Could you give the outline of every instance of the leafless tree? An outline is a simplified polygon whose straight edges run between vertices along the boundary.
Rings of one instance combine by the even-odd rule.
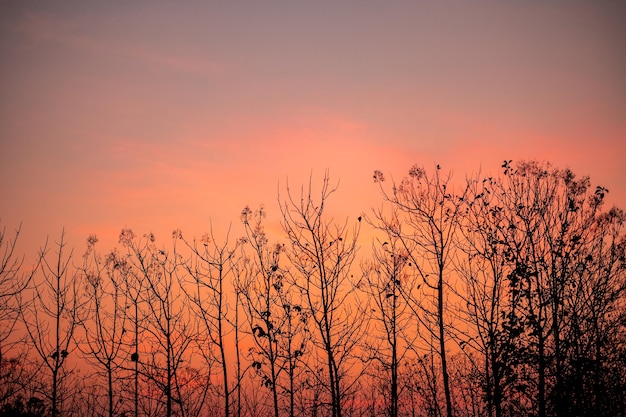
[[[287,255],[298,277],[293,281],[303,296],[315,332],[312,342],[323,356],[324,374],[317,369],[311,374],[320,376],[325,375],[326,379],[320,379],[330,395],[331,417],[342,417],[342,403],[348,394],[353,382],[348,381],[348,371],[352,364],[352,352],[364,330],[362,321],[351,302],[354,297],[354,283],[350,281],[353,263],[357,252],[357,240],[360,229],[360,221],[350,228],[347,220],[342,224],[335,223],[325,210],[329,198],[337,188],[332,187],[327,173],[323,181],[318,199],[313,196],[312,181],[310,181],[306,192],[302,189],[299,196],[294,196],[287,185],[286,201],[280,201],[283,228],[287,235],[288,240]]]
[[[39,264],[29,271],[22,271],[24,258],[17,255],[15,250],[21,229],[21,224],[15,231],[12,237],[7,235],[5,225],[0,231],[0,407],[15,401],[17,396],[22,395],[24,387],[32,377],[32,372],[29,372],[26,360],[28,353],[28,345],[25,341],[20,328],[20,313],[22,296]]]
[[[516,394],[512,386],[514,369],[520,354],[516,343],[523,329],[518,306],[520,295],[519,291],[513,290],[509,284],[510,263],[512,252],[504,249],[502,244],[505,240],[510,222],[506,217],[504,208],[498,201],[499,197],[494,188],[494,177],[481,178],[477,177],[468,179],[469,193],[466,202],[462,231],[463,237],[459,248],[465,255],[465,260],[459,263],[459,276],[464,284],[461,297],[463,301],[460,307],[460,319],[466,321],[472,329],[461,342],[461,348],[471,356],[475,352],[482,356],[482,360],[473,362],[482,378],[482,389],[487,405],[487,415],[499,417],[513,413],[513,409],[503,410],[505,398],[512,399]]]
[[[121,364],[124,352],[127,315],[126,310],[129,305],[128,292],[124,291],[123,283],[127,280],[126,274],[128,270],[119,262],[115,252],[104,258],[96,251],[97,236],[91,235],[87,240],[87,249],[83,257],[83,265],[79,269],[82,279],[82,283],[88,300],[84,317],[81,321],[82,332],[77,335],[78,347],[90,363],[103,373],[106,381],[107,414],[112,417],[118,413],[121,388],[119,384]]]
[[[308,330],[306,326],[306,313],[297,300],[293,285],[280,261],[284,248],[282,244],[270,245],[265,233],[263,223],[265,212],[262,207],[253,213],[247,206],[242,212],[242,219],[246,233],[247,246],[252,252],[252,256],[247,258],[247,278],[242,285],[242,294],[252,337],[255,345],[251,351],[253,358],[252,367],[262,379],[262,385],[270,389],[272,396],[272,404],[275,417],[279,416],[281,408],[280,399],[283,392],[287,394],[289,416],[295,416],[296,380],[296,369],[302,359],[308,337]]]
[[[140,360],[145,352],[140,352],[140,340],[143,336],[143,330],[145,326],[146,314],[143,307],[144,294],[146,286],[143,272],[134,266],[133,257],[133,252],[120,253],[115,249],[109,253],[108,258],[109,265],[120,274],[122,289],[126,296],[128,304],[125,311],[125,320],[129,325],[123,341],[125,350],[125,356],[120,367],[132,372],[132,388],[127,391],[132,392],[132,410],[135,417],[140,416],[140,387],[141,377]],[[124,246],[132,242],[135,234],[129,229],[123,229],[120,235],[120,241]],[[122,396],[127,397],[123,392]]]
[[[56,252],[52,257],[46,243],[40,252],[40,274],[33,278],[31,290],[31,296],[28,306],[20,311],[22,316],[28,337],[41,363],[42,368],[48,370],[51,378],[49,386],[50,392],[44,393],[50,401],[51,416],[56,417],[62,412],[60,405],[70,397],[70,392],[62,392],[63,385],[71,372],[67,361],[75,347],[74,336],[76,330],[79,325],[80,311],[83,306],[75,277],[71,268],[72,251],[66,253],[65,231],[62,231],[60,240],[55,244]]]
[[[421,300],[425,292],[412,293],[407,291],[404,294],[411,307],[434,339],[441,362],[441,373],[444,391],[447,417],[453,417],[452,394],[448,369],[446,341],[449,336],[449,327],[445,321],[448,313],[447,302],[450,275],[454,269],[453,258],[455,254],[457,235],[463,202],[466,197],[466,189],[455,192],[450,175],[443,175],[438,164],[433,174],[416,165],[409,170],[409,175],[398,184],[393,183],[391,191],[387,191],[383,185],[385,179],[383,172],[375,171],[373,180],[379,184],[383,201],[391,206],[392,215],[387,218],[382,210],[375,212],[379,227],[398,239],[404,247],[415,272],[429,292],[426,300]],[[426,336],[425,341],[431,339]]]
[[[242,242],[238,240],[233,246],[229,244],[228,235],[222,244],[218,243],[212,233],[203,235],[200,241],[194,240],[190,242],[184,239],[181,233],[178,237],[191,251],[191,256],[182,260],[182,265],[186,272],[188,281],[185,286],[187,297],[199,322],[205,338],[201,349],[204,353],[210,381],[213,362],[217,361],[221,375],[221,394],[223,401],[223,416],[228,417],[232,412],[232,392],[239,389],[241,383],[239,370],[233,389],[229,375],[229,363],[227,357],[227,336],[239,330],[231,324],[231,315],[235,306],[229,303],[228,291],[230,283],[238,283],[240,270],[238,263],[240,259],[240,247]],[[239,363],[239,354],[237,349],[237,363]],[[237,411],[242,406],[237,403]]]
[[[388,233],[383,242],[377,240],[372,246],[372,260],[363,264],[363,280],[358,287],[366,296],[370,303],[364,303],[363,314],[370,316],[373,322],[370,326],[371,331],[364,344],[366,352],[369,352],[372,361],[376,362],[372,368],[381,370],[371,376],[386,388],[383,393],[383,400],[386,405],[386,415],[393,417],[399,416],[399,400],[402,389],[399,373],[404,360],[411,351],[418,336],[412,318],[412,312],[402,295],[402,288],[412,288],[418,286],[413,275],[406,271],[411,267],[405,248],[394,235]]]
[[[142,274],[145,285],[143,300],[148,312],[145,322],[144,335],[152,348],[143,360],[137,358],[143,373],[162,393],[165,403],[165,415],[169,417],[173,415],[175,403],[180,413],[183,417],[186,410],[182,403],[183,393],[180,378],[184,363],[189,361],[188,355],[190,347],[196,338],[196,331],[185,296],[177,276],[177,270],[180,266],[181,261],[176,250],[175,244],[171,253],[162,248],[157,248],[155,236],[151,233],[138,240],[134,239],[131,231],[127,230],[122,233],[122,242],[133,256],[134,267]]]

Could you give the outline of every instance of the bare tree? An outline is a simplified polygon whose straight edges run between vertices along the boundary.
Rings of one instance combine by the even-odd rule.
[[[482,361],[474,362],[476,370],[481,376],[482,386],[489,416],[499,417],[520,411],[512,407],[516,393],[513,385],[515,368],[519,358],[519,347],[516,342],[523,331],[523,325],[519,312],[520,293],[509,285],[510,272],[509,265],[511,261],[512,252],[502,248],[511,222],[506,219],[505,211],[498,201],[499,197],[494,189],[494,177],[480,178],[468,179],[469,193],[467,198],[462,231],[463,236],[460,248],[465,255],[465,261],[459,262],[459,275],[465,285],[461,297],[463,302],[459,311],[461,320],[465,320],[472,329],[461,342],[461,348],[471,356],[475,352],[482,356]],[[504,409],[506,401],[509,409]]]
[[[70,393],[61,391],[64,383],[71,371],[67,365],[67,360],[75,346],[74,334],[79,324],[79,313],[82,306],[82,300],[78,291],[77,282],[70,269],[70,263],[72,256],[72,251],[66,254],[65,232],[62,231],[60,240],[56,245],[56,255],[51,257],[46,243],[40,252],[41,274],[33,279],[34,283],[31,289],[32,297],[29,301],[29,305],[21,311],[28,337],[40,360],[43,368],[48,370],[51,378],[49,393],[45,393],[50,401],[51,416],[56,417],[61,413],[60,405],[69,397]]]
[[[305,326],[306,314],[295,297],[293,285],[288,278],[287,271],[280,265],[280,257],[284,250],[283,244],[270,245],[266,236],[263,225],[265,210],[261,208],[253,212],[247,206],[242,212],[242,219],[247,236],[246,241],[253,254],[248,260],[247,280],[242,284],[242,294],[245,300],[244,304],[254,343],[252,368],[262,377],[262,385],[270,389],[272,396],[272,404],[275,417],[279,416],[281,408],[279,399],[284,391],[287,395],[289,415],[295,416],[296,369],[303,356],[308,335],[308,330]]]
[[[372,246],[372,260],[363,265],[363,279],[358,288],[364,292],[370,301],[364,305],[363,314],[371,317],[373,323],[370,327],[372,331],[364,343],[372,361],[376,362],[374,368],[380,368],[382,372],[371,376],[386,388],[383,393],[383,401],[387,404],[386,415],[393,417],[399,416],[399,399],[402,388],[400,384],[400,370],[405,358],[411,351],[418,336],[412,320],[412,312],[402,295],[402,288],[412,288],[420,285],[407,270],[411,266],[405,249],[395,236],[388,233],[384,242],[377,240]]]
[[[15,231],[12,238],[7,235],[5,226],[0,231],[0,408],[17,400],[17,396],[22,395],[24,387],[32,376],[28,369],[26,361],[28,353],[28,345],[25,341],[19,325],[22,294],[27,287],[38,265],[28,272],[22,272],[24,258],[16,255],[15,249],[21,230],[21,224]]]
[[[123,340],[125,351],[125,357],[121,364],[122,368],[132,372],[132,389],[127,390],[132,392],[132,410],[135,417],[140,416],[140,384],[141,376],[140,361],[143,357],[140,353],[140,340],[143,336],[145,326],[146,314],[143,309],[145,285],[144,273],[134,266],[132,251],[122,255],[115,249],[108,254],[107,261],[112,269],[120,273],[122,289],[126,296],[128,304],[125,310],[125,320],[129,325],[126,333],[127,337]],[[122,229],[119,239],[124,246],[133,241],[134,235],[130,229]],[[123,397],[127,396],[122,392]]]
[[[185,409],[182,404],[181,385],[179,379],[184,362],[188,361],[189,350],[196,337],[196,332],[181,284],[176,276],[181,260],[176,250],[177,237],[174,236],[174,247],[171,253],[157,247],[154,235],[150,233],[144,236],[143,240],[134,239],[131,231],[127,230],[121,234],[126,237],[121,240],[133,256],[134,266],[142,274],[145,284],[144,303],[149,313],[146,317],[144,335],[150,342],[152,349],[143,361],[137,360],[142,366],[142,373],[161,391],[165,401],[165,412],[168,417],[173,415],[174,402],[178,407],[179,413],[184,416]]]
[[[287,186],[287,201],[280,202],[283,228],[288,236],[289,246],[286,252],[291,264],[298,275],[294,282],[302,293],[312,323],[316,331],[312,341],[323,356],[325,372],[321,374],[317,368],[313,374],[326,379],[320,379],[330,395],[330,409],[332,417],[342,417],[342,404],[353,384],[347,379],[353,357],[351,353],[364,330],[361,318],[355,314],[357,309],[351,304],[355,288],[350,279],[357,250],[357,240],[360,229],[360,220],[350,230],[347,219],[344,224],[337,224],[332,219],[328,219],[325,211],[328,198],[337,190],[330,187],[328,173],[323,180],[319,200],[314,198],[311,180],[306,192],[302,188],[299,198],[293,195]]]
[[[403,179],[400,184],[392,184],[391,192],[386,191],[383,184],[385,178],[382,172],[375,170],[374,181],[380,185],[383,201],[390,205],[394,214],[389,218],[381,211],[375,212],[379,227],[398,239],[404,247],[415,272],[425,287],[431,291],[426,301],[422,301],[422,292],[418,296],[407,291],[404,294],[411,307],[434,339],[441,362],[441,373],[444,391],[447,417],[453,417],[452,394],[448,369],[446,341],[450,329],[446,323],[448,283],[453,266],[461,209],[466,193],[465,189],[455,195],[451,181],[451,175],[443,175],[438,164],[432,176],[422,168],[416,165],[409,170],[409,176]]]
[[[96,250],[97,236],[91,235],[87,240],[87,249],[83,257],[83,265],[79,270],[82,276],[84,288],[88,300],[85,316],[81,321],[82,333],[77,336],[78,347],[90,363],[103,373],[106,381],[107,413],[110,417],[116,415],[120,405],[119,401],[121,386],[114,386],[119,382],[122,356],[124,352],[127,314],[126,310],[129,305],[128,292],[124,291],[123,285],[128,271],[117,259],[116,253],[112,253],[104,259]]]
[[[231,381],[229,377],[229,363],[227,359],[227,337],[238,330],[230,321],[233,307],[229,302],[227,290],[230,282],[237,283],[239,279],[240,267],[238,269],[241,241],[237,241],[231,248],[227,237],[223,244],[219,244],[212,235],[205,234],[199,242],[194,239],[191,243],[183,238],[181,233],[179,237],[192,252],[190,257],[182,261],[182,265],[185,270],[190,281],[186,287],[185,291],[206,338],[201,349],[204,353],[207,366],[209,381],[212,377],[211,371],[214,360],[218,363],[221,375],[221,394],[223,401],[223,415],[227,417],[231,415],[232,392]],[[241,382],[239,368],[234,388],[238,392]],[[239,364],[239,354],[237,345],[237,363]],[[241,405],[237,403],[237,409],[240,410]]]

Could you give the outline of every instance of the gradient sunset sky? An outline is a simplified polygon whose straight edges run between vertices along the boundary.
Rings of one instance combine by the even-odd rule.
[[[571,169],[610,189],[609,202],[626,209],[626,17],[620,1],[530,1],[248,1],[164,2],[2,1],[0,7],[0,219],[10,232],[23,222],[23,247],[30,258],[47,237],[57,240],[63,226],[80,254],[87,234],[96,233],[110,250],[123,226],[140,233],[154,231],[165,242],[174,228],[196,237],[208,230],[210,219],[219,235],[231,221],[236,228],[243,205],[265,204],[270,217],[278,219],[277,190],[287,179],[296,189],[311,175],[320,181],[326,168],[341,185],[332,203],[341,216],[356,216],[381,204],[371,173],[377,168],[399,179],[413,163],[452,169],[457,180],[479,170],[496,173],[504,159],[536,159]]]

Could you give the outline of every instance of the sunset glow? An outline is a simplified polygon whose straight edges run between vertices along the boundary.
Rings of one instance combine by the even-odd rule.
[[[264,209],[263,234],[292,269],[264,259],[230,266],[224,282],[231,293],[225,303],[231,310],[245,275],[300,274],[324,269],[306,264],[308,247],[331,245],[336,266],[355,256],[350,272],[370,266],[372,275],[390,252],[371,248],[389,239],[404,261],[398,268],[425,288],[436,289],[434,278],[422,269],[407,247],[397,242],[402,228],[387,218],[388,234],[375,222],[401,206],[394,186],[410,175],[416,183],[427,178],[408,171],[416,164],[438,179],[451,172],[453,193],[463,190],[468,178],[510,178],[502,172],[521,161],[538,161],[522,167],[542,179],[548,163],[563,187],[575,188],[564,170],[570,168],[577,180],[589,175],[588,195],[606,195],[604,210],[626,207],[626,8],[617,1],[464,1],[226,2],[86,2],[71,0],[62,2],[8,1],[0,5],[0,225],[9,240],[20,229],[15,251],[25,272],[38,265],[39,251],[46,245],[52,256],[63,232],[72,269],[83,263],[89,237],[97,236],[97,251],[131,259],[136,272],[163,247],[162,271],[175,258],[177,267],[199,280],[198,265],[216,267],[197,252],[208,232],[217,254],[220,241],[233,253],[253,241],[243,208]],[[287,197],[306,200],[309,183],[317,199],[328,175],[331,190],[326,215],[340,226],[322,240],[297,244],[298,233],[288,234]],[[463,344],[438,347],[435,341],[452,337],[435,332],[435,319],[421,318],[418,327],[431,325],[430,352],[423,345],[407,354],[406,369],[436,368],[437,349],[463,355]],[[247,349],[259,348],[258,335],[251,331],[241,340],[250,376],[262,366]],[[373,392],[345,399],[348,404],[384,404]],[[512,181],[502,186],[502,196],[518,197],[529,190]],[[468,408],[473,397],[461,397],[460,391],[477,389],[465,380],[455,390],[456,402]],[[235,334],[227,333],[229,370],[234,373]],[[179,281],[180,306],[194,303]],[[220,392],[217,382],[210,407],[221,411]],[[384,287],[377,296],[400,297],[400,290]],[[135,232],[133,244],[119,240],[122,230]],[[353,253],[345,247],[356,229],[360,231]],[[402,307],[417,316],[418,296]],[[360,295],[349,294],[344,304],[361,306]],[[102,270],[121,277],[121,270],[93,263]],[[347,339],[368,336],[362,328],[362,333],[340,333]],[[316,306],[309,305],[307,320],[316,320]],[[294,284],[303,307],[306,290]],[[497,217],[487,211],[475,214],[478,219]],[[385,183],[372,176],[376,169],[384,173]],[[462,304],[465,300],[451,296],[446,302]],[[215,367],[211,380],[224,378]],[[456,270],[451,275],[460,283],[463,275]],[[183,376],[192,382],[197,368]],[[518,203],[516,216],[529,207]],[[406,221],[416,214],[406,210]]]
[[[626,202],[621,155],[626,137],[624,35],[616,3],[578,2],[572,5],[517,3],[376,4],[372,3],[314,4],[220,5],[135,3],[131,6],[87,6],[69,1],[61,4],[7,3],[1,9],[2,50],[0,123],[2,170],[0,214],[4,223],[12,228],[23,222],[24,242],[30,255],[46,236],[56,236],[64,226],[72,242],[82,242],[90,232],[113,244],[122,226],[165,234],[175,227],[197,235],[208,228],[210,218],[218,229],[233,220],[245,204],[265,204],[273,217],[278,183],[300,183],[329,169],[332,177],[341,180],[340,198],[354,203],[354,210],[366,210],[377,201],[369,180],[372,169],[383,169],[401,177],[413,162],[431,166],[438,162],[461,178],[480,169],[496,171],[502,159],[539,159],[566,166],[608,188],[616,205]]]

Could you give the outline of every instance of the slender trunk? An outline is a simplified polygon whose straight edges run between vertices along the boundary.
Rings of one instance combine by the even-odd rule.
[[[559,310],[559,300],[560,298],[558,284],[559,286],[558,280],[553,280],[552,284],[555,288],[553,289],[552,316],[552,330],[554,341],[555,373],[555,410],[557,416],[561,415],[562,416],[566,415],[566,404],[563,403],[565,397],[563,392],[562,363],[562,350],[561,345],[559,324],[558,320]]]
[[[594,415],[601,416],[602,408],[602,385],[601,387],[602,358],[601,347],[602,343],[601,339],[602,337],[599,332],[597,322],[595,322],[595,346],[593,370],[593,393],[590,405],[586,405],[588,409],[592,410]]]
[[[502,405],[502,390],[500,377],[501,373],[500,367],[497,360],[495,352],[492,352],[492,367],[493,389],[493,405],[495,409],[495,417],[501,417],[502,413],[501,407]]]
[[[392,310],[391,335],[392,336],[391,341],[392,356],[391,365],[391,385],[390,389],[391,403],[390,417],[398,417],[398,367],[397,344],[397,312],[396,299],[395,295],[397,290],[396,285],[397,280],[395,275],[393,280],[394,284],[394,293]]]
[[[277,382],[276,371],[275,366],[276,358],[272,355],[274,355],[273,351],[269,351],[272,358],[270,365],[271,369],[272,387],[272,391],[274,410],[274,416],[279,417],[279,405],[278,401]],[[273,341],[270,341],[270,350],[272,345]]]
[[[110,360],[107,364],[108,391],[109,413],[109,417],[113,417],[114,415],[113,404],[114,403],[113,398],[113,383],[112,370]]]
[[[485,370],[484,380],[485,382],[485,393],[487,404],[487,413],[488,417],[493,417],[494,409],[494,398],[492,386],[494,380],[493,373],[489,369],[493,369],[494,355],[492,351],[491,353],[489,345],[486,350],[485,357],[485,364],[484,362]],[[490,340],[493,340],[493,338],[490,331]]]
[[[270,374],[272,397],[274,413],[274,417],[279,417],[279,410],[276,368],[277,354],[277,348],[275,345],[273,333],[274,332],[270,317],[270,310],[271,306],[270,304],[271,296],[270,292],[271,284],[271,276],[268,275],[266,279],[265,304],[265,311],[267,315],[264,321],[267,333],[268,345],[269,352]]]
[[[170,320],[166,318],[167,322],[167,333],[166,337],[167,359],[166,357],[167,362],[166,367],[167,371],[166,390],[166,413],[167,417],[172,417],[172,362],[171,353],[172,349],[171,345],[170,324]]]
[[[238,290],[236,294],[235,319],[235,339],[236,361],[236,370],[237,386],[236,390],[237,400],[236,410],[235,412],[237,417],[241,417],[241,361],[240,357],[239,336],[239,315],[240,293]]]
[[[324,331],[326,340],[325,345],[325,349],[327,354],[329,377],[329,382],[331,394],[331,401],[332,417],[341,417],[341,408],[340,406],[338,376],[335,372],[335,366],[332,348],[330,327],[328,323],[328,313],[325,311],[324,318],[325,321],[324,326]]]
[[[290,402],[289,407],[290,405],[290,411],[289,416],[291,417],[295,417],[295,408],[294,381],[294,377],[293,373],[294,365],[293,360],[290,359]]]
[[[447,367],[447,363],[445,345],[445,338],[443,314],[443,272],[441,269],[439,273],[438,290],[438,316],[439,338],[439,345],[442,370],[442,374],[446,404],[446,411],[447,417],[453,417],[453,416],[449,377]]]
[[[53,376],[52,397],[52,417],[54,417],[58,416],[58,412],[57,403],[58,399],[57,394],[58,372],[56,368],[56,364],[55,363],[55,368],[53,371]]]
[[[327,293],[329,285],[323,275],[322,278],[322,304],[324,307],[322,330],[325,337],[325,348],[328,362],[329,382],[331,394],[331,403],[332,417],[341,417],[340,396],[338,377],[335,371],[335,364],[331,340],[331,327],[329,320],[328,294]]]
[[[60,324],[62,307],[61,306],[61,288],[60,277],[61,273],[60,266],[60,252],[59,254],[59,265],[57,270],[56,285],[56,300],[57,308],[55,320],[56,320],[56,333],[54,359],[52,398],[52,416],[55,417],[59,414],[58,405],[58,374],[60,367],[59,361],[61,360],[60,341]]]
[[[134,303],[135,305],[135,358],[134,387],[134,401],[135,417],[139,417],[139,368],[138,345],[138,333],[139,329],[138,318],[138,303],[136,299]]]
[[[538,339],[538,417],[546,417],[546,407],[545,392],[546,388],[545,373],[546,364],[545,363],[544,348],[544,344],[543,333],[541,329],[538,329],[539,336]]]
[[[331,399],[332,417],[339,417],[337,410],[337,401],[335,389],[335,378],[333,365],[332,360],[332,351],[329,343],[326,343],[326,347],[328,364],[329,376],[329,380],[331,395]]]
[[[334,356],[332,361],[334,372],[335,401],[336,409],[336,416],[341,417],[342,413],[341,404],[341,394],[340,383],[339,370],[336,364]]]
[[[396,337],[394,332],[394,343],[392,349],[392,354],[391,377],[391,408],[390,417],[398,417],[398,363],[396,341]]]
[[[289,310],[287,318],[289,339],[288,340],[289,369],[289,404],[290,410],[289,417],[295,417],[295,406],[294,383],[294,373],[295,365],[292,350],[292,335],[291,310]]]
[[[220,318],[218,321],[220,344],[219,342],[220,357],[222,362],[223,380],[224,409],[225,416],[228,417],[230,414],[229,403],[230,403],[228,383],[228,372],[226,364],[226,359],[223,339],[222,330],[222,321]]]
[[[224,344],[223,321],[223,271],[220,267],[219,276],[218,314],[218,318],[217,322],[218,326],[218,334],[220,355],[223,375],[223,384],[224,406],[225,417],[230,417],[230,401],[228,381],[228,372]]]

